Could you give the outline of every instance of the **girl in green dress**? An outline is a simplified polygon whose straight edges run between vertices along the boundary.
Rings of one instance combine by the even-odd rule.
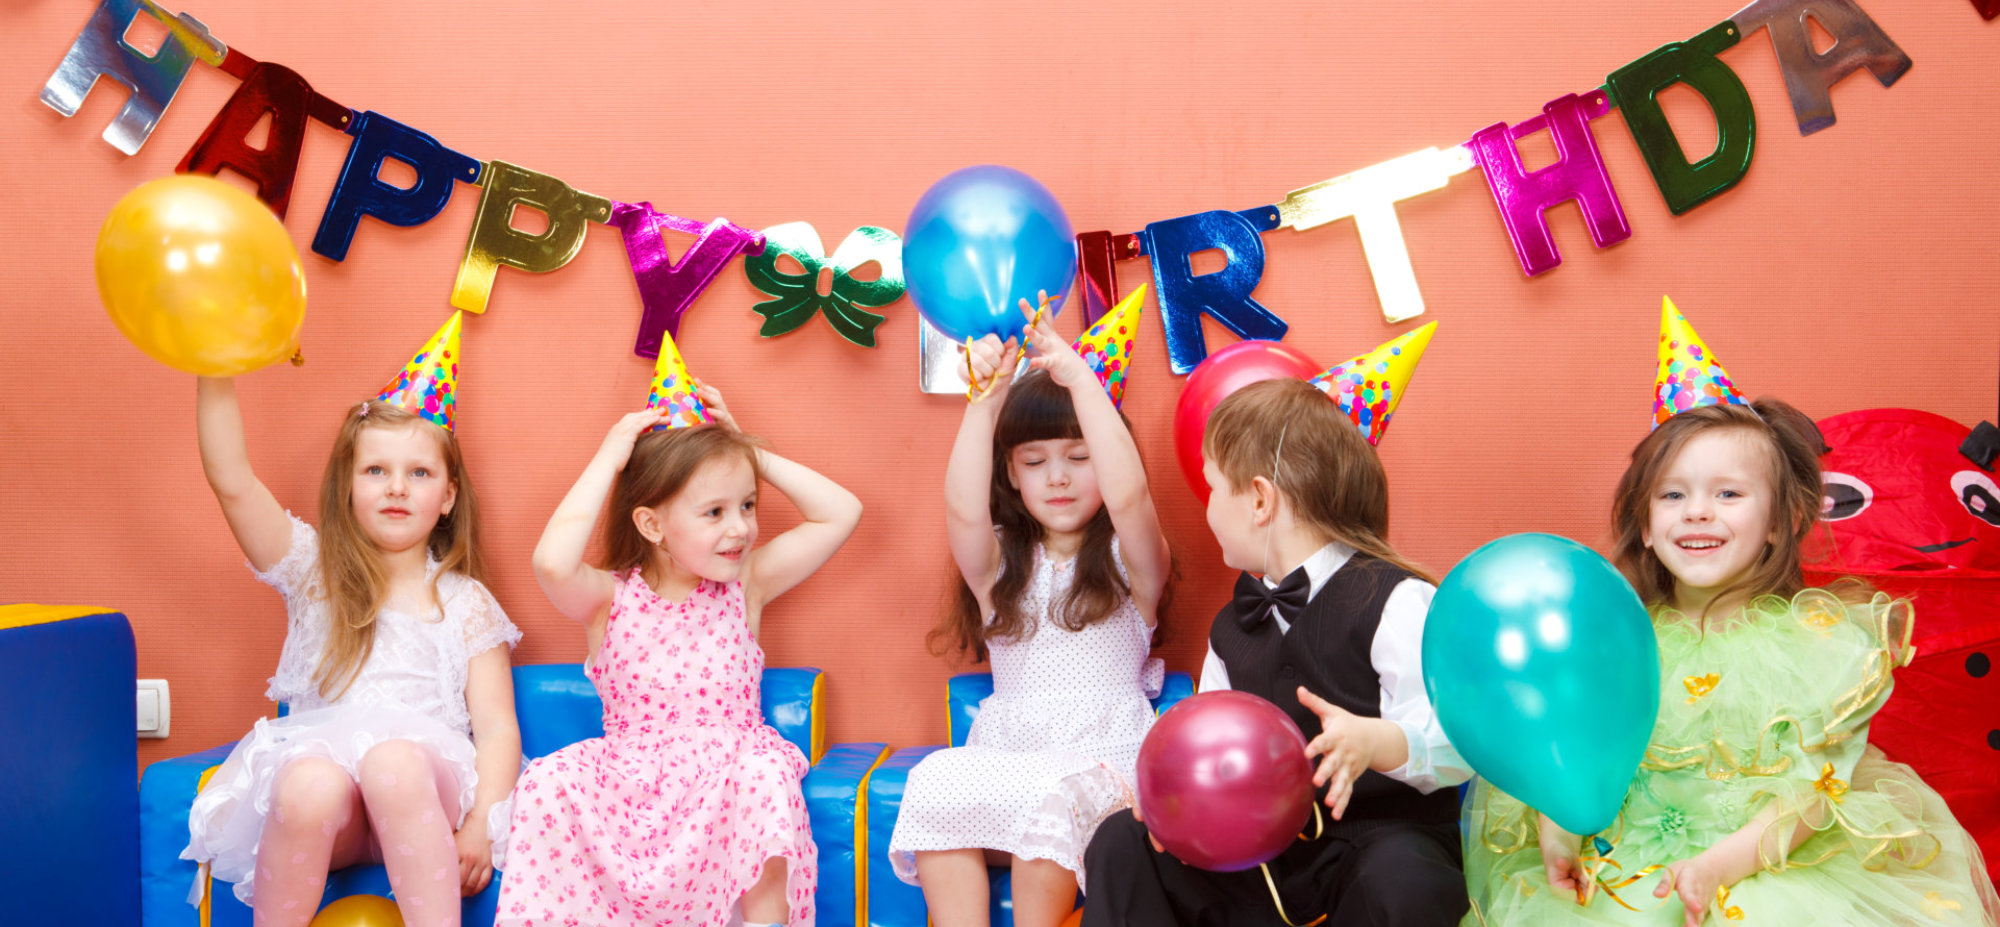
[[[1638,446],[1615,495],[1615,561],[1650,608],[1660,647],[1662,708],[1618,821],[1603,833],[1578,838],[1483,782],[1469,805],[1464,861],[1475,908],[1465,925],[1618,924],[1696,927],[1708,920],[1747,925],[1994,925],[2000,908],[1976,846],[1939,797],[1912,772],[1867,743],[1868,722],[1891,694],[1891,671],[1909,660],[1911,604],[1858,586],[1804,588],[1799,550],[1821,511],[1820,438],[1808,419],[1784,403],[1760,399],[1755,403],[1708,405],[1674,414]],[[1575,723],[1591,724],[1589,705],[1581,705]]]

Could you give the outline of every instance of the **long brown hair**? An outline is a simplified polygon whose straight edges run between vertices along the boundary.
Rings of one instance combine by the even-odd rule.
[[[436,439],[457,498],[450,512],[437,520],[427,541],[428,555],[440,562],[439,574],[455,572],[483,582],[485,570],[478,543],[479,504],[454,434],[402,408],[371,399],[362,406],[347,411],[332,448],[320,489],[319,568],[333,612],[328,639],[313,677],[322,696],[332,701],[345,692],[371,654],[376,635],[375,617],[387,598],[388,578],[378,551],[364,534],[352,508],[354,471],[358,439],[364,429],[415,427]],[[431,579],[432,600],[438,600],[435,574]]]
[[[1010,386],[995,425],[989,489],[989,510],[997,531],[1002,563],[990,594],[996,614],[989,624],[972,590],[960,575],[946,616],[927,634],[927,643],[935,655],[954,649],[978,662],[988,659],[988,639],[1022,639],[1035,633],[1038,617],[1024,613],[1019,604],[1034,571],[1034,549],[1044,538],[1047,530],[1034,518],[1008,476],[1012,451],[1021,444],[1045,440],[1082,439],[1082,433],[1068,389],[1053,382],[1043,371],[1033,369]],[[1074,632],[1107,619],[1130,594],[1130,586],[1120,574],[1112,549],[1115,532],[1107,509],[1101,506],[1083,529],[1084,538],[1077,554],[1069,590],[1054,608],[1053,620],[1061,628]],[[1165,613],[1167,599],[1165,591],[1158,612]]]
[[[753,479],[762,479],[757,462],[757,439],[714,424],[653,431],[639,437],[628,462],[615,479],[610,498],[610,516],[604,520],[605,569],[616,572],[643,566],[656,548],[637,528],[631,515],[637,508],[658,506],[678,494],[705,462],[732,454],[741,455],[752,467]]]
[[[1742,593],[1790,596],[1804,587],[1800,549],[1819,517],[1823,489],[1819,458],[1823,447],[1818,430],[1804,414],[1782,401],[1765,397],[1746,405],[1729,404],[1700,407],[1674,414],[1634,448],[1631,463],[1619,482],[1613,502],[1613,561],[1649,607],[1672,601],[1676,579],[1646,545],[1652,499],[1664,471],[1696,436],[1717,429],[1734,430],[1766,449],[1773,495],[1771,521],[1775,540],[1745,576],[1712,599],[1711,603]]]
[[[1427,582],[1436,582],[1426,571],[1397,552],[1387,539],[1390,525],[1387,476],[1374,449],[1324,392],[1303,380],[1280,378],[1246,385],[1217,404],[1210,416],[1203,437],[1203,453],[1238,491],[1248,491],[1253,478],[1264,476],[1293,508],[1296,517],[1326,536],[1370,557],[1387,562]]]

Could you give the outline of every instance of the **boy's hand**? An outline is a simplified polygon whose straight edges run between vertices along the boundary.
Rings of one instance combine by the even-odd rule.
[[[1307,745],[1305,753],[1308,760],[1323,755],[1313,777],[1314,785],[1328,787],[1325,802],[1336,820],[1341,818],[1351,797],[1354,780],[1373,763],[1373,747],[1363,728],[1368,721],[1327,702],[1301,686],[1297,691],[1298,701],[1320,718],[1324,730]]]

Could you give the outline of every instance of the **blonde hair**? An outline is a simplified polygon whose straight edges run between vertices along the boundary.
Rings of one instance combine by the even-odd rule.
[[[331,628],[314,679],[322,696],[332,701],[345,692],[371,654],[376,634],[375,618],[387,598],[388,577],[379,552],[365,534],[353,510],[353,479],[358,441],[363,429],[415,427],[436,439],[445,463],[446,477],[457,490],[454,507],[434,524],[427,542],[428,554],[439,562],[440,573],[455,572],[483,582],[486,574],[478,543],[479,505],[454,434],[402,408],[371,399],[347,412],[334,442],[320,489],[319,568],[332,610]],[[437,599],[436,576],[431,577],[432,598]]]
[[[718,425],[706,425],[653,431],[638,437],[629,460],[614,481],[610,499],[611,517],[604,520],[605,569],[615,572],[643,566],[655,547],[638,529],[631,516],[635,509],[660,505],[680,493],[701,466],[716,458],[739,454],[750,465],[754,479],[762,479],[757,460],[758,440]]]
[[[1436,582],[1427,572],[1397,552],[1388,542],[1389,506],[1386,474],[1374,449],[1327,395],[1306,381],[1282,378],[1251,383],[1220,401],[1211,413],[1203,437],[1202,452],[1238,491],[1247,491],[1256,476],[1269,480],[1292,507],[1297,518],[1330,540],[1340,542],[1360,553],[1391,564],[1427,582]]]
[[[1773,490],[1771,520],[1775,540],[1743,578],[1718,594],[1710,603],[1742,594],[1791,596],[1804,587],[1800,547],[1818,520],[1824,486],[1818,459],[1823,447],[1818,429],[1804,414],[1782,401],[1764,397],[1746,405],[1729,404],[1699,407],[1675,414],[1638,444],[1616,490],[1613,506],[1613,561],[1649,607],[1671,601],[1677,580],[1647,545],[1651,503],[1665,470],[1697,435],[1718,430],[1737,432],[1767,451],[1768,475]]]

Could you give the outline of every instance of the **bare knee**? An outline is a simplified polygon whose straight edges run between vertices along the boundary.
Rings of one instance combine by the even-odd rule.
[[[782,857],[773,857],[766,860],[758,879],[742,896],[742,911],[745,920],[758,923],[783,922],[787,920],[789,906],[787,901],[788,861]]]
[[[276,774],[272,797],[273,819],[279,828],[318,830],[323,822],[344,820],[351,808],[354,784],[345,770],[325,757],[309,756],[295,759],[285,764]]]
[[[752,891],[782,892],[786,884],[788,876],[788,859],[781,857],[773,857],[766,860],[759,879]]]

